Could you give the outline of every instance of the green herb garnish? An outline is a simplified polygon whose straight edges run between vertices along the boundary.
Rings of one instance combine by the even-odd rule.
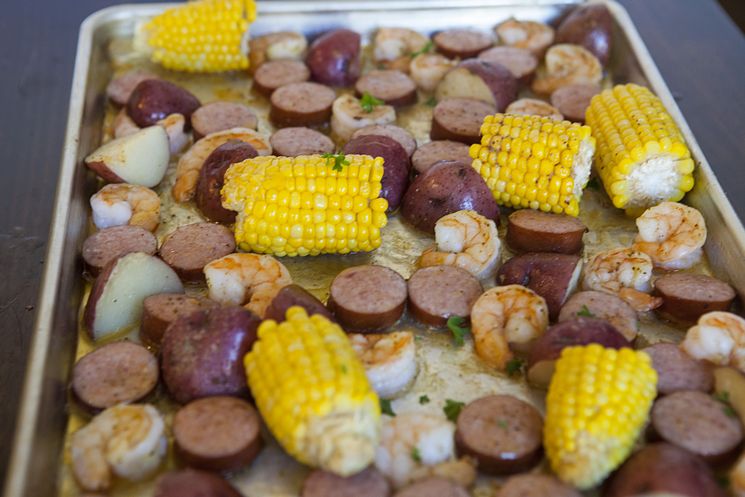
[[[451,316],[447,321],[447,326],[453,335],[453,340],[455,344],[460,347],[464,345],[464,338],[470,331],[470,327],[464,326],[465,322],[465,318],[458,316]]]
[[[416,462],[421,462],[421,457],[419,449],[416,447],[414,447],[411,452],[411,458]]]
[[[430,401],[429,397],[425,394],[419,397],[419,404],[423,405],[429,403]]]
[[[447,399],[444,408],[443,406],[443,411],[447,418],[452,422],[456,422],[459,415],[462,409],[466,404],[463,402],[455,401],[451,399]]]
[[[346,374],[348,371],[347,366],[344,364],[343,363],[340,367],[341,372],[344,374]]]
[[[393,410],[391,405],[391,401],[388,399],[380,399],[380,404],[381,412],[388,415],[392,416],[396,416],[395,412]]]
[[[583,305],[581,309],[581,310],[576,313],[577,316],[586,317],[595,317],[595,316],[589,309],[586,305]]]
[[[508,430],[508,425],[507,421],[503,419],[499,419],[498,421],[497,419],[497,425],[501,428],[505,430]]]
[[[436,98],[433,96],[431,96],[424,104],[430,107],[435,107],[437,104],[438,103]]]
[[[523,359],[515,357],[508,361],[506,365],[506,371],[509,376],[513,376],[520,373],[523,369],[525,365],[525,361]]]
[[[367,113],[371,113],[374,109],[376,107],[384,104],[385,102],[373,96],[366,91],[362,96],[360,100],[360,104],[363,111]]]
[[[413,58],[421,54],[427,53],[433,50],[433,41],[429,40],[418,50],[414,51],[409,54],[410,57]]]
[[[713,395],[715,399],[723,404],[723,412],[729,417],[736,418],[737,414],[733,407],[731,406],[729,396],[729,392],[725,391],[721,391],[723,392],[718,392]]]
[[[341,172],[344,165],[349,165],[350,163],[345,157],[343,153],[336,154],[326,153],[321,155],[322,158],[325,158],[331,160],[332,158],[334,162],[332,168],[333,170]]]

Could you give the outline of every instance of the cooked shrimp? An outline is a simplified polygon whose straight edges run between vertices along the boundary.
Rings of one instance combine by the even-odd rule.
[[[435,90],[436,87],[446,74],[448,72],[457,65],[455,61],[451,60],[440,54],[432,53],[424,53],[416,56],[410,63],[409,67],[411,78],[420,89],[430,92]]]
[[[254,130],[247,128],[236,127],[207,135],[193,144],[178,161],[176,172],[176,180],[172,190],[172,195],[177,202],[185,202],[191,200],[195,194],[200,171],[207,157],[218,147],[231,140],[239,140],[252,145],[259,155],[269,155],[272,149],[266,138]]]
[[[700,260],[707,234],[707,230],[703,216],[697,209],[675,202],[663,202],[656,206],[648,209],[635,221],[639,232],[634,244],[634,248],[647,254],[655,265],[667,269],[682,269],[692,267]]]
[[[165,118],[157,122],[156,124],[164,128],[168,136],[169,144],[169,148],[171,155],[177,154],[180,151],[187,145],[189,139],[184,129],[186,124],[185,117],[181,114],[176,113],[169,115]]]
[[[465,487],[470,487],[474,482],[477,476],[476,461],[472,458],[466,456],[456,460],[449,460],[430,466],[419,466],[414,469],[411,474],[411,480],[414,481],[429,477],[439,477],[448,479],[457,483]]]
[[[292,283],[290,275],[284,265],[272,256],[248,253],[234,253],[215,260],[206,265],[203,270],[206,277],[210,299],[223,304],[242,305],[262,318],[266,309],[281,288]]]
[[[405,389],[412,383],[417,374],[416,347],[413,333],[408,331],[397,331],[385,334],[350,334],[349,338],[354,349],[364,365],[368,379],[376,393],[382,398],[391,398]]]
[[[554,39],[554,30],[549,26],[540,22],[530,21],[520,21],[512,19],[503,22],[496,27],[495,31],[501,43],[510,46],[529,50],[538,57],[542,56],[545,49],[553,43]]]
[[[717,365],[730,365],[745,373],[745,319],[732,313],[719,311],[715,311],[702,315],[695,326],[690,328],[680,346],[682,350],[695,359],[706,360]]]
[[[450,265],[459,267],[466,270],[478,278],[483,279],[494,275],[499,261],[501,245],[495,223],[474,211],[468,210],[462,210],[444,216],[437,221],[435,227],[436,246],[424,251],[419,260],[419,265],[423,267],[438,265]]]
[[[580,45],[568,44],[558,44],[553,46],[547,51],[545,59],[545,70],[539,70],[533,83],[532,88],[535,93],[544,94],[550,94],[560,87],[576,84],[584,84],[595,85],[599,84],[602,78],[602,67],[598,59],[590,52]]]
[[[411,29],[405,28],[390,27],[377,29],[374,39],[374,46],[373,57],[376,62],[387,61],[395,61],[400,58],[405,57],[409,57],[411,53],[422,50],[429,41],[427,37]]]
[[[509,345],[514,344],[521,346],[542,335],[548,326],[548,310],[545,300],[533,291],[521,285],[509,285],[489,289],[476,300],[471,311],[471,326],[475,349],[478,356],[488,364],[501,370],[505,368],[512,355]]]
[[[656,304],[652,297],[644,297],[651,289],[650,282],[653,268],[652,261],[648,255],[632,248],[621,247],[598,253],[585,267],[583,281],[583,289],[600,291],[617,295],[639,311],[648,310]]]
[[[394,417],[385,416],[382,421],[381,440],[375,455],[375,464],[379,471],[391,480],[395,487],[401,487],[410,481],[413,477],[413,472],[422,465],[431,466],[450,460],[454,458],[454,437],[455,425],[443,416],[414,412],[398,414]]]
[[[105,186],[90,198],[94,225],[100,229],[127,224],[141,227],[150,231],[155,231],[160,221],[160,210],[161,204],[159,196],[152,190],[146,187],[124,183],[110,184]]]
[[[92,419],[91,422],[73,434],[71,441],[72,471],[77,481],[85,490],[98,491],[107,489],[111,485],[112,474],[133,481],[140,480],[152,473],[160,464],[166,453],[167,447],[164,422],[159,412],[152,405],[119,405],[107,409]]]

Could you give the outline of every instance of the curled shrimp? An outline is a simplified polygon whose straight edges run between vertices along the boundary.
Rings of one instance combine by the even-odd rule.
[[[680,346],[682,350],[695,359],[705,360],[717,365],[730,365],[745,373],[745,319],[732,313],[720,311],[714,311],[701,316],[696,325],[690,328]]]
[[[286,267],[274,257],[268,255],[247,253],[234,253],[215,260],[206,265],[203,270],[206,277],[210,299],[223,304],[242,305],[259,316],[263,318],[267,307],[280,289],[291,284],[292,280]]]
[[[653,309],[661,304],[661,300],[648,294],[651,289],[651,281],[653,265],[650,257],[643,252],[630,248],[622,247],[601,252],[595,255],[585,267],[582,286],[586,290],[594,290],[617,295],[638,311],[644,311]]]
[[[489,289],[476,300],[471,311],[471,324],[476,354],[489,365],[504,370],[512,355],[509,345],[514,344],[520,347],[542,335],[548,326],[548,310],[545,300],[533,291],[521,285],[508,285]]]
[[[374,39],[374,44],[373,57],[376,62],[382,62],[389,63],[391,69],[398,69],[408,71],[408,63],[413,52],[417,52],[423,49],[429,40],[427,37],[413,30],[406,28],[389,27],[377,29]]]
[[[172,191],[172,195],[177,202],[185,202],[191,200],[195,194],[201,168],[208,157],[215,149],[231,140],[238,140],[249,144],[257,151],[258,155],[269,155],[272,150],[267,140],[257,132],[248,128],[237,127],[207,135],[196,142],[182,155],[177,164],[176,173],[176,179]]]
[[[675,202],[663,202],[656,206],[648,209],[635,221],[639,232],[634,244],[634,248],[647,254],[655,265],[667,269],[683,269],[692,267],[700,260],[707,234],[707,230],[703,216],[697,209]]]
[[[515,19],[510,19],[503,22],[496,27],[495,31],[501,43],[510,46],[529,50],[538,57],[542,56],[544,52],[554,41],[554,30],[549,26],[540,22],[530,21],[519,21]]]
[[[545,58],[545,70],[539,70],[532,85],[533,92],[540,94],[550,94],[560,87],[576,84],[598,85],[602,78],[602,67],[598,59],[590,52],[580,45],[568,44],[557,44],[548,49]]]
[[[425,250],[419,260],[419,265],[423,267],[438,265],[447,265],[456,266],[466,270],[478,278],[482,279],[490,277],[495,274],[500,255],[501,245],[495,223],[474,211],[470,210],[462,210],[444,216],[437,221],[435,227],[436,247]]]
[[[394,417],[384,416],[382,422],[380,443],[375,453],[375,465],[379,471],[391,480],[395,487],[400,487],[411,481],[416,470],[422,466],[433,466],[454,459],[454,437],[455,425],[443,416],[417,412],[399,413]]]
[[[437,86],[446,74],[457,65],[455,61],[451,60],[440,54],[432,53],[422,53],[413,58],[409,65],[410,74],[412,79],[419,88],[429,92],[434,91]]]
[[[391,398],[405,389],[412,383],[417,374],[416,347],[413,333],[408,331],[398,331],[385,334],[348,334],[352,346],[365,367],[367,377],[376,393],[382,398]]]
[[[143,186],[123,183],[109,184],[105,186],[90,198],[94,225],[100,229],[127,224],[141,227],[150,231],[155,231],[160,221],[160,212],[161,202],[159,196],[152,190]]]
[[[135,481],[143,479],[153,472],[160,464],[166,453],[167,445],[164,420],[154,406],[136,405],[119,405],[107,409],[92,419],[90,423],[74,433],[71,439],[72,470],[77,481],[85,490],[94,491],[105,490],[110,486],[113,475]]]

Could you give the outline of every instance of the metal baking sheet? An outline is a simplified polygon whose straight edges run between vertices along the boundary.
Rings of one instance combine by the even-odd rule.
[[[78,313],[84,293],[84,282],[80,276],[82,269],[78,255],[88,229],[88,197],[96,190],[96,180],[82,165],[83,156],[98,146],[103,137],[103,124],[107,108],[103,91],[114,70],[107,48],[113,38],[131,35],[137,21],[161,12],[168,4],[125,5],[104,9],[90,16],[81,26],[66,135],[44,276],[12,458],[4,493],[5,497],[57,495],[60,491],[58,473],[62,465],[64,438],[70,413],[66,386],[78,345]],[[251,27],[254,35],[281,29],[299,30],[310,36],[327,29],[344,26],[368,34],[376,27],[403,25],[424,32],[450,27],[466,26],[487,29],[509,17],[546,21],[553,18],[572,1],[461,0],[457,2],[434,0],[379,0],[362,2],[340,1],[325,3],[285,1],[259,3],[259,20]],[[687,196],[687,202],[703,211],[709,231],[706,248],[711,270],[733,284],[742,296],[745,289],[745,275],[726,271],[740,264],[745,254],[745,231],[724,194],[642,41],[624,9],[614,1],[605,1],[615,19],[614,54],[610,69],[614,83],[633,82],[647,85],[659,96],[682,130],[697,164],[695,189]],[[246,495],[293,495],[289,493],[271,492],[259,486],[251,489]],[[418,251],[408,247],[401,268]],[[126,495],[140,495],[134,486]],[[618,216],[618,223],[629,223]]]

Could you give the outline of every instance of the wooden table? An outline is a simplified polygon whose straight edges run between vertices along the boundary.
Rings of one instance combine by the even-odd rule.
[[[122,3],[116,0],[37,1],[11,0],[0,18],[0,46],[4,48],[0,61],[0,94],[4,98],[0,120],[0,253],[6,258],[0,264],[0,378],[0,478],[5,473],[22,381],[42,268],[64,131],[78,28],[86,15],[109,4]],[[745,38],[714,0],[619,0],[626,6],[719,179],[741,217],[745,214]]]

